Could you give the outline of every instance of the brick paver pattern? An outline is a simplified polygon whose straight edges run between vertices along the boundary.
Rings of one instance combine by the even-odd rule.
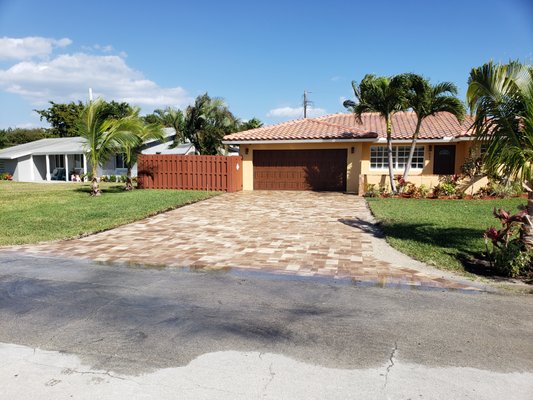
[[[306,276],[322,276],[342,278],[351,278],[355,281],[370,282],[385,286],[410,285],[476,290],[466,284],[440,277],[437,270],[434,275],[382,261],[375,258],[372,242],[372,225],[367,223],[370,214],[364,199],[356,196],[337,193],[255,191],[226,194],[193,204],[114,229],[78,239],[35,245],[19,246],[10,250],[33,254],[89,259],[97,261],[211,270],[232,268],[257,270]]]

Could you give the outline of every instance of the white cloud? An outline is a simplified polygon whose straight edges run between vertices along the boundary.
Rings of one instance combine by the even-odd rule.
[[[11,38],[3,37],[0,40],[0,59],[28,60],[35,57],[45,57],[51,54],[55,47],[65,47],[73,43],[69,38],[63,38],[58,40],[49,38],[39,37]]]
[[[92,88],[96,97],[100,96],[108,100],[125,101],[133,105],[147,106],[149,112],[158,107],[170,105],[181,108],[191,103],[193,99],[188,94],[182,87],[167,88],[161,87],[154,82],[145,78],[142,73],[133,69],[127,65],[123,57],[119,55],[95,55],[83,53],[63,54],[49,60],[34,61],[22,61],[5,70],[0,70],[0,85],[5,91],[19,95],[36,105],[45,104],[49,101],[64,102],[88,99],[88,88]],[[106,46],[101,49],[108,50]]]
[[[286,106],[288,107],[284,107],[276,108],[271,110],[267,113],[267,117],[286,118],[299,118],[303,117],[303,107],[290,107]],[[326,114],[326,110],[321,108],[308,107],[307,112],[307,117],[316,117],[321,116]]]

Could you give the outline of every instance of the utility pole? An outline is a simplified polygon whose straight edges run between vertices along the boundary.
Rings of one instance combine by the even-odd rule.
[[[309,100],[308,99],[307,95],[312,92],[308,92],[304,90],[303,100],[303,104],[304,118],[307,118],[307,109],[308,105],[309,105],[313,103]]]

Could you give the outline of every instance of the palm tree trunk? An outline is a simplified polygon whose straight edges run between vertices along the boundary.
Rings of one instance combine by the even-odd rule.
[[[392,193],[395,194],[397,193],[396,184],[394,180],[393,167],[392,144],[392,130],[391,119],[389,115],[386,119],[387,139],[387,149],[389,169],[389,175]]]
[[[101,194],[97,177],[97,169],[95,160],[92,160],[93,164],[92,169],[92,175],[93,175],[92,179],[91,192],[91,196],[100,196]]]
[[[133,190],[132,177],[131,178],[132,172],[131,166],[128,166],[125,191],[129,191]]]
[[[416,146],[417,140],[421,126],[422,120],[418,119],[415,131],[413,135],[412,141],[408,158],[407,163],[404,170],[403,179],[406,183],[407,181],[410,170],[413,157]]]
[[[527,208],[528,214],[526,219],[527,219],[526,223],[524,227],[525,233],[522,239],[527,249],[533,249],[533,191],[529,190],[528,193],[528,199]]]

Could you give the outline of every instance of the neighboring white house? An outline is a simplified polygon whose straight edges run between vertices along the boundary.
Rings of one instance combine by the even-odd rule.
[[[69,137],[67,138],[49,138],[23,144],[0,150],[0,173],[5,172],[13,174],[13,180],[25,182],[59,180],[69,181],[73,172],[80,175],[90,170],[85,154],[85,139],[80,137]],[[165,128],[165,138],[164,142],[153,140],[146,142],[143,146],[142,154],[175,154],[184,155],[195,154],[195,147],[190,143],[180,144],[174,148],[170,148],[176,135],[173,128]],[[103,168],[98,167],[98,175],[123,175],[127,172],[122,155],[117,154],[106,162]],[[131,172],[135,177],[137,173],[137,167],[135,164]]]

